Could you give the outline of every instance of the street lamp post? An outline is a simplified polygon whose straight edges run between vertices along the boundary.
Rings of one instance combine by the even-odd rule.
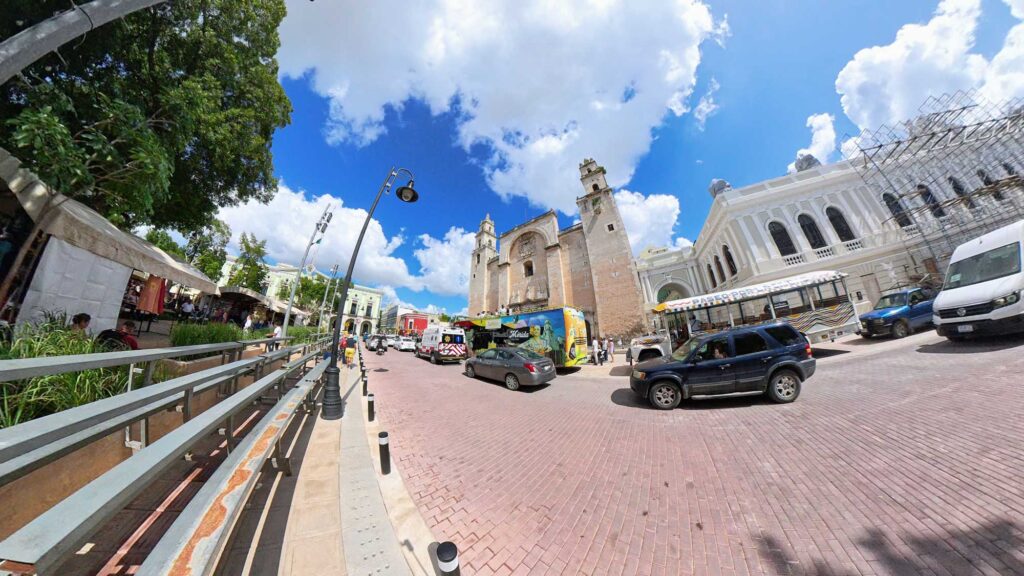
[[[336,276],[339,266],[337,263],[331,267],[331,277],[328,281],[324,289],[324,296],[322,300],[322,303],[319,309],[318,320],[318,335],[321,331],[321,327],[323,326],[323,318],[328,295],[332,284]]]
[[[308,243],[301,261],[298,267],[295,281],[292,285],[283,323],[281,336],[286,337],[292,308],[297,289],[301,281],[301,277],[310,249],[316,241],[317,235],[325,232],[328,224],[331,220],[333,215],[330,211],[329,205],[324,211],[320,218]]]
[[[363,237],[377,205],[384,194],[390,190],[395,180],[401,172],[408,175],[409,179],[407,184],[398,188],[395,193],[399,200],[410,203],[415,202],[418,198],[418,194],[414,188],[414,176],[408,169],[392,167],[380,189],[367,215],[354,248],[343,283],[335,322],[333,327],[329,366],[325,371],[326,382],[324,388],[324,394],[322,406],[322,417],[327,420],[333,420],[340,419],[344,413],[340,391],[340,371],[337,364],[339,354],[340,328],[344,305],[352,278],[354,268]]]

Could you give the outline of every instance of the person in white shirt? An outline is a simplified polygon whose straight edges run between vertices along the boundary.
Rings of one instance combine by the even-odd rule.
[[[244,330],[248,331],[252,329],[253,323],[252,313],[248,313],[246,316],[244,324]]]
[[[600,341],[596,336],[592,343],[595,364],[599,365],[603,365],[603,358],[602,360]]]
[[[614,363],[614,359],[615,343],[613,339],[609,337],[606,340],[606,347],[608,355],[608,360],[610,363]]]

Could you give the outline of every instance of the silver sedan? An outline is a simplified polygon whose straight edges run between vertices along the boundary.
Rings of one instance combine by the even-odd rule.
[[[508,390],[517,390],[522,386],[533,386],[547,383],[556,377],[555,365],[549,358],[528,350],[514,347],[500,347],[486,350],[465,361],[465,374],[471,378],[480,377],[503,381]]]

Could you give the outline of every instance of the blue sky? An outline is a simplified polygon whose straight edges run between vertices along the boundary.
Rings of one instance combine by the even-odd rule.
[[[580,15],[553,14],[562,29],[551,32],[524,8],[523,23],[474,41],[474,32],[488,29],[487,14],[453,14],[443,0],[403,17],[375,40],[371,33],[390,12],[389,2],[319,6],[294,0],[282,31],[282,83],[294,106],[291,125],[276,133],[273,146],[276,173],[288,191],[271,210],[231,209],[228,220],[237,234],[248,229],[268,238],[272,256],[287,260],[304,245],[313,223],[280,215],[308,200],[311,214],[326,202],[346,207],[349,216],[335,219],[315,263],[322,269],[346,257],[363,214],[354,209],[367,208],[392,163],[414,171],[421,200],[411,206],[386,197],[374,215],[380,231],[357,267],[357,282],[386,287],[390,297],[424,308],[431,305],[454,313],[465,307],[466,240],[489,211],[501,232],[554,206],[563,225],[572,223],[571,200],[580,189],[571,170],[584,153],[609,166],[612,185],[638,194],[626,228],[641,242],[681,243],[697,237],[711,201],[706,189],[713,177],[741,186],[784,174],[798,150],[811,145],[810,115],[827,114],[836,137],[821,134],[829,161],[836,161],[845,136],[859,133],[858,123],[906,116],[909,103],[950,87],[1006,86],[992,79],[1012,56],[1005,39],[1021,22],[1009,10],[1024,7],[1020,0],[860,0],[843,2],[804,0],[709,0],[684,16],[699,31],[658,46],[636,33],[645,15],[624,13],[598,23]],[[565,93],[622,108],[636,103],[637,111],[577,114],[579,107]],[[404,52],[402,27],[434,22],[422,35],[426,48]],[[660,86],[663,70],[648,61],[680,53],[672,86]],[[559,51],[537,43],[579,42],[548,69],[546,58],[559,59]],[[842,89],[859,95],[857,101],[841,102],[836,76],[850,64]],[[640,101],[682,92],[682,107]],[[701,130],[695,112],[702,97],[714,105]],[[616,61],[617,51],[603,52],[601,37],[617,43],[626,56]],[[908,85],[897,77],[917,70],[921,79]],[[580,29],[601,27],[595,40]],[[882,47],[873,55],[854,56],[872,46]],[[625,81],[623,96],[607,96]],[[604,73],[613,78],[611,90],[601,82]],[[442,25],[451,17],[457,33]],[[436,41],[439,18],[444,42]],[[551,147],[533,151],[528,142]]]

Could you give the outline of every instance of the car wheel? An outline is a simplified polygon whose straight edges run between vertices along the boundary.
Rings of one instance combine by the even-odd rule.
[[[678,407],[682,399],[682,394],[680,388],[674,383],[666,381],[661,381],[653,384],[649,392],[649,401],[655,408],[663,410],[670,410]]]
[[[438,364],[438,359],[436,353],[432,353],[430,357],[430,362],[433,364]]]
[[[505,381],[505,385],[507,389],[514,391],[520,389],[520,382],[518,378],[515,374],[506,374]]]
[[[467,377],[471,378],[475,378],[475,370],[473,366],[473,365],[467,363],[465,366],[465,373]]]
[[[799,396],[801,389],[801,380],[797,373],[790,370],[779,370],[772,375],[768,386],[767,393],[769,397],[773,402],[780,403],[787,403],[792,402]]]
[[[909,327],[906,322],[901,320],[897,322],[893,325],[891,334],[893,338],[898,339],[906,337],[909,333]]]

